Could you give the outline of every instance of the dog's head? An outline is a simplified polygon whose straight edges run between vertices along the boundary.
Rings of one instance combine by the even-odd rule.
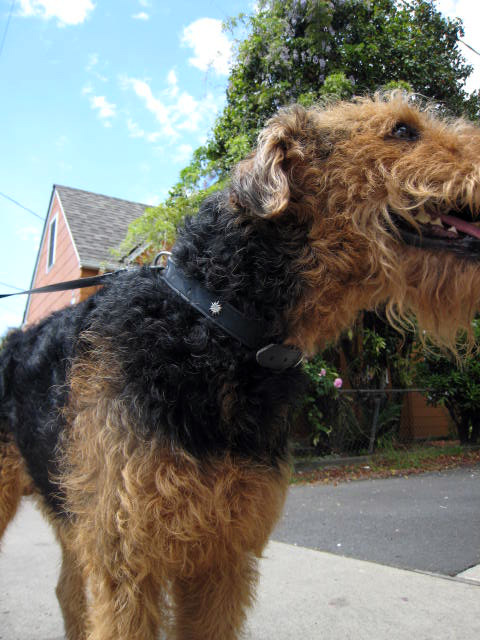
[[[359,310],[385,305],[391,322],[399,326],[405,325],[413,311],[423,329],[439,342],[453,347],[458,329],[468,329],[480,301],[480,219],[476,222],[480,209],[480,129],[466,121],[440,118],[434,105],[420,106],[414,97],[397,92],[390,95],[333,104],[324,109],[314,108],[307,110],[297,106],[282,111],[270,121],[260,135],[255,153],[237,166],[233,174],[231,190],[233,203],[255,215],[280,221],[287,213],[309,227],[309,247],[300,258],[299,270],[307,285],[307,294],[292,320],[297,341],[301,339],[310,351],[320,335],[331,338],[351,322]]]

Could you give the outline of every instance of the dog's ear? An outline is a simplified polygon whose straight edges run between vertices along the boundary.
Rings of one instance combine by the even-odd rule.
[[[260,133],[256,150],[251,156],[237,165],[233,173],[231,183],[231,198],[233,203],[251,212],[264,217],[273,217],[280,214],[286,210],[290,201],[291,193],[291,182],[294,169],[304,158],[303,146],[301,140],[307,113],[302,107],[296,106],[280,113],[269,121],[265,129]]]

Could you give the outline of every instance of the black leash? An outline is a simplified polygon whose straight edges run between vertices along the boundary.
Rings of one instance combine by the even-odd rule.
[[[303,354],[297,347],[273,343],[265,345],[264,337],[267,331],[267,326],[263,321],[250,319],[228,303],[223,301],[220,295],[205,288],[201,283],[186,276],[182,270],[169,259],[166,268],[157,264],[157,260],[169,252],[163,252],[155,258],[154,264],[148,268],[160,271],[160,276],[168,287],[210,321],[250,349],[256,352],[256,360],[260,366],[277,371],[281,371],[299,365],[303,358]],[[61,282],[15,293],[5,294],[0,294],[0,299],[17,295],[55,292],[95,286],[103,284],[113,277],[120,273],[131,270],[125,268],[116,271],[94,276]]]
[[[19,295],[37,293],[45,293],[76,289],[99,285],[104,283],[113,276],[127,269],[122,269],[114,272],[110,272],[97,276],[88,277],[67,281],[57,283],[23,291],[5,294],[0,294],[0,299],[12,296]]]

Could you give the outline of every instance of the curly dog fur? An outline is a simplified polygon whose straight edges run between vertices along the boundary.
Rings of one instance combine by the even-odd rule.
[[[176,640],[232,640],[237,638],[254,598],[258,559],[282,510],[288,479],[288,433],[292,409],[304,386],[300,367],[274,372],[257,364],[255,354],[199,313],[167,287],[158,273],[144,268],[119,274],[94,296],[80,305],[57,312],[36,326],[10,335],[0,357],[0,534],[13,516],[22,495],[34,491],[62,546],[63,563],[57,591],[69,640],[154,640],[162,630]],[[384,307],[392,324],[405,329],[414,313],[420,326],[439,343],[454,349],[457,330],[468,330],[480,299],[480,233],[472,222],[480,207],[480,130],[464,121],[439,118],[432,107],[419,106],[410,98],[395,94],[306,110],[297,106],[280,111],[260,134],[256,151],[234,169],[228,190],[204,202],[197,217],[186,220],[173,251],[173,260],[186,274],[252,319],[266,323],[265,343],[293,344],[310,356],[352,323],[360,310]]]

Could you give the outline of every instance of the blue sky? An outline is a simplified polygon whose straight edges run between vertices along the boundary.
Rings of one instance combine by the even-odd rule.
[[[4,45],[0,57],[0,72],[3,88],[0,109],[2,125],[0,164],[0,191],[45,218],[52,187],[56,183],[150,204],[159,204],[189,159],[192,151],[205,141],[216,115],[223,105],[231,46],[228,36],[221,29],[221,21],[242,11],[250,12],[254,0],[179,0],[175,2],[155,0],[16,0],[8,24],[12,0],[0,0],[0,46],[4,36]],[[23,288],[29,287],[42,229],[42,220],[0,196],[0,292],[14,291],[5,285]],[[480,50],[480,4],[473,0],[440,0],[438,4],[447,14],[464,17],[466,29],[465,41]],[[10,326],[20,325],[26,298],[20,297],[0,301],[0,336]],[[466,54],[480,68],[480,58],[465,49]],[[480,85],[476,71],[471,87]]]

